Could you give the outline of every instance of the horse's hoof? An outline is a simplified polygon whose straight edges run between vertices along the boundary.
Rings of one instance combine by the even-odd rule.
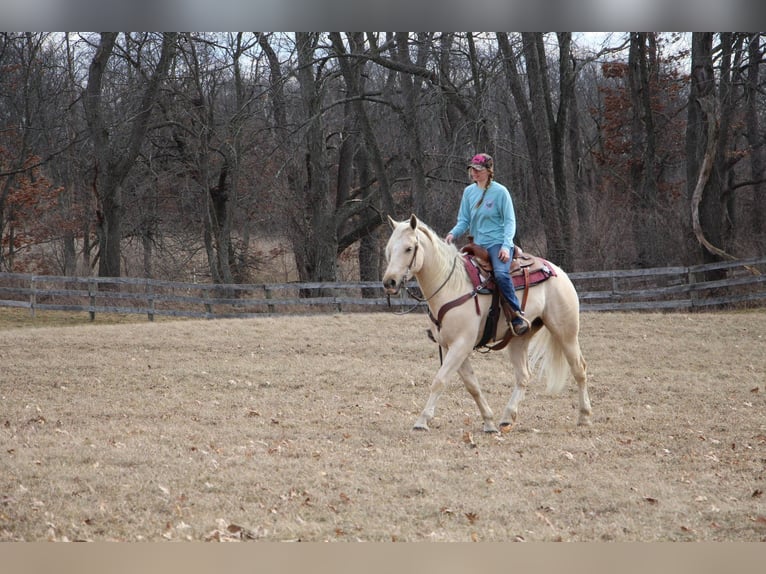
[[[508,433],[512,430],[516,423],[512,422],[501,422],[499,426],[500,426],[500,432],[504,434]]]
[[[492,426],[488,426],[483,429],[484,433],[487,434],[496,434],[499,432],[497,428],[493,425]]]
[[[412,430],[421,432],[430,430],[428,426],[415,425]]]

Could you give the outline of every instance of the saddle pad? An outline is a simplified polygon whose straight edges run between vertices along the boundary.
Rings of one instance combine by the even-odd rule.
[[[528,282],[529,286],[533,286],[542,282],[556,275],[555,271],[548,261],[542,258],[527,254],[523,255],[524,260],[519,267],[515,264],[516,258],[512,267],[511,275],[515,289],[523,289],[527,284],[527,280],[524,275],[524,271],[528,270],[529,275]],[[488,271],[470,255],[466,254],[463,257],[465,267],[471,279],[473,287],[477,288],[483,285],[490,290],[494,288],[494,280],[487,280]]]
[[[528,284],[531,287],[543,282],[551,277],[556,276],[556,272],[546,259],[534,256],[528,256],[533,258],[531,265],[525,265],[515,271],[512,271],[511,276],[515,289],[524,289],[528,283],[525,277],[525,269],[529,271]]]

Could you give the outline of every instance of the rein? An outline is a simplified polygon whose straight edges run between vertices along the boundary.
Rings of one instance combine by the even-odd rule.
[[[405,289],[410,296],[418,301],[422,303],[430,300],[442,290],[449,280],[453,274],[455,270],[456,264],[458,258],[455,257],[449,274],[447,276],[441,285],[437,288],[433,294],[429,296],[424,298],[418,296],[410,291],[408,287],[405,284]]]

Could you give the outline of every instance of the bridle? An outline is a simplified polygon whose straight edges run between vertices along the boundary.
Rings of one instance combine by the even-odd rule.
[[[408,295],[420,303],[426,303],[438,294],[446,285],[454,273],[458,257],[454,258],[450,272],[440,286],[428,297],[421,297],[411,291],[407,284],[410,278],[411,269],[414,264],[419,249],[420,243],[419,235],[416,229],[415,234],[416,242],[411,259],[407,267],[400,283]],[[405,314],[414,310],[418,306],[417,303],[414,307],[400,314]],[[390,307],[390,296],[387,295],[388,302]]]

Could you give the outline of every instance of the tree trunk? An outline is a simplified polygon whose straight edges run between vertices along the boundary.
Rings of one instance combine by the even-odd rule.
[[[299,69],[297,73],[304,117],[308,119],[305,133],[306,153],[306,167],[305,206],[303,214],[304,221],[298,223],[303,232],[294,238],[295,255],[300,279],[305,282],[331,282],[336,280],[337,272],[337,237],[334,210],[330,195],[329,174],[321,109],[322,105],[322,82],[315,78],[314,52],[318,39],[316,33],[296,33],[296,39]]]
[[[567,139],[571,113],[575,107],[575,73],[571,50],[572,32],[557,33],[559,45],[559,105],[555,120],[551,123],[552,159],[554,187],[557,198],[559,216],[562,222],[563,242],[565,249],[565,254],[560,264],[569,270],[575,270],[575,252],[577,248],[577,236],[578,210],[574,207],[575,201],[572,187],[570,183],[571,179],[566,169],[568,153]],[[538,38],[538,49],[541,59],[546,58],[541,34]],[[548,106],[552,105],[548,99]],[[549,117],[553,118],[552,112]]]
[[[125,141],[119,141],[106,129],[109,124],[102,100],[103,79],[106,68],[114,50],[118,34],[104,31],[90,65],[84,100],[86,117],[93,144],[96,167],[96,190],[100,205],[97,222],[99,243],[99,276],[120,277],[123,206],[122,197],[123,183],[134,164],[147,131],[152,107],[156,101],[161,83],[167,73],[175,51],[175,33],[163,33],[161,53],[156,66],[148,75],[149,79],[140,98],[138,112],[127,121],[130,130]]]
[[[650,55],[648,49],[652,33],[631,33],[628,68],[628,80],[632,110],[631,131],[630,185],[631,201],[634,217],[632,222],[636,251],[635,265],[640,268],[650,266],[656,263],[656,255],[659,250],[657,240],[659,236],[656,174],[655,164],[656,148],[654,117],[651,102],[652,95]]]
[[[758,93],[760,89],[760,79],[759,70],[763,55],[760,45],[761,34],[757,33],[748,36],[748,56],[747,81],[745,85],[746,115],[746,133],[750,151],[749,161],[750,165],[750,177],[753,182],[752,207],[749,211],[751,220],[750,222],[758,251],[762,252],[766,251],[766,204],[766,185],[762,182],[763,175],[766,170],[766,160],[764,156],[764,145],[762,141],[758,109]]]
[[[400,71],[399,76],[404,102],[402,113],[404,137],[404,146],[407,151],[412,182],[413,210],[422,220],[431,221],[430,215],[426,210],[428,191],[424,166],[425,162],[424,157],[420,124],[417,111],[417,97],[419,82],[415,76]],[[396,59],[407,65],[412,64],[409,54],[410,46],[407,32],[396,32]],[[426,42],[421,42],[420,55],[425,51]],[[424,66],[424,62],[419,59],[417,66]]]
[[[566,243],[570,239],[565,225],[567,218],[575,215],[565,213],[565,206],[561,205],[557,194],[553,162],[553,136],[552,110],[547,82],[543,78],[548,66],[543,64],[537,37],[533,34],[523,33],[523,48],[527,69],[529,96],[528,102],[521,81],[515,56],[505,33],[497,33],[499,47],[502,55],[510,91],[513,96],[520,118],[530,157],[533,178],[539,200],[541,214],[545,224],[548,257],[563,267],[570,268],[573,245]],[[523,219],[523,210],[517,209],[517,217]]]
[[[720,174],[716,173],[714,157],[717,149],[717,141],[710,141],[711,137],[717,137],[717,120],[715,108],[715,84],[712,59],[712,45],[713,33],[696,33],[692,33],[692,67],[688,114],[686,147],[687,151],[687,179],[690,204],[692,208],[692,229],[696,243],[690,251],[693,262],[711,262],[720,260],[721,254],[710,248],[721,245],[722,233]],[[722,273],[711,274],[708,279],[718,278]]]

